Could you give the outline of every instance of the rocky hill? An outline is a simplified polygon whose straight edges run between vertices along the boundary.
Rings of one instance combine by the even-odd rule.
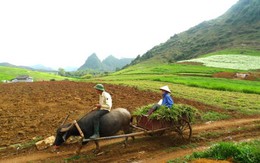
[[[134,59],[128,58],[118,59],[111,55],[106,58],[101,62],[100,60],[94,52],[93,54],[89,56],[85,62],[78,70],[78,71],[85,70],[105,71],[111,72],[112,71],[116,71],[114,70],[120,69],[131,62]]]
[[[229,48],[243,48],[260,50],[260,0],[239,0],[236,4],[231,7],[228,11],[221,16],[215,19],[208,21],[203,22],[194,27],[193,27],[186,31],[175,35],[171,37],[166,42],[154,47],[141,56],[140,55],[132,61],[130,65],[133,65],[144,61],[155,60],[160,60],[164,62],[173,62],[185,59],[189,59],[197,57],[200,55],[212,52]]]

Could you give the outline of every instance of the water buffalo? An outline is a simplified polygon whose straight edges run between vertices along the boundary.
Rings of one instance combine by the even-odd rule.
[[[100,122],[100,137],[110,136],[115,135],[118,131],[123,130],[125,134],[131,133],[131,129],[130,125],[131,121],[131,116],[130,112],[126,109],[122,108],[116,108],[118,109],[113,109],[108,113],[101,117]],[[56,137],[54,143],[54,148],[57,148],[71,136],[79,136],[80,134],[78,130],[74,124],[70,123],[62,126],[57,129]],[[83,117],[79,120],[77,122],[81,129],[84,135],[84,138],[87,139],[94,133],[93,127],[94,129],[93,121],[92,121],[94,114],[94,110]],[[77,153],[79,153],[83,145],[87,144],[89,142],[82,142],[82,144],[81,145],[77,151]],[[96,152],[100,150],[99,146],[98,141],[95,141],[96,147]],[[125,144],[126,146],[127,137],[125,140]]]

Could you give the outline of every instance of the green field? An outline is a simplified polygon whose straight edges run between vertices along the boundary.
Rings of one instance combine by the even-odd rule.
[[[213,77],[214,74],[223,72],[234,73],[238,72],[241,73],[249,73],[259,74],[259,70],[240,70],[232,68],[214,67],[209,67],[199,64],[162,63],[153,61],[135,65],[113,73],[99,76],[92,76],[88,79],[84,79],[84,82],[89,82],[107,84],[105,83],[136,87],[141,90],[149,91],[160,92],[159,88],[167,84],[171,90],[173,99],[185,99],[192,102],[196,102],[193,107],[198,111],[195,115],[195,120],[191,123],[196,124],[226,119],[251,117],[260,116],[260,81],[259,77],[252,80],[254,81],[238,79],[218,78]],[[213,156],[217,159],[221,158],[225,159],[231,156],[236,157],[238,161],[255,158],[258,159],[259,150],[255,147],[259,147],[259,141],[255,141],[249,144],[236,145],[228,143],[222,143],[215,145],[207,151],[200,152],[183,158],[178,158],[175,160],[170,160],[167,162],[180,162],[180,160],[187,161],[187,158],[191,160],[195,158],[212,158]],[[23,69],[2,67],[0,65],[0,80],[10,80],[18,75],[30,75],[37,81],[54,79],[57,80],[64,80],[65,78],[54,74],[31,71]],[[207,135],[211,138],[222,133],[208,131],[210,132],[202,132],[201,137],[207,137]],[[196,108],[198,103],[208,108],[200,109]],[[253,53],[247,56],[257,57],[257,53]],[[175,106],[180,106],[183,104],[175,102]],[[227,156],[226,154],[229,149],[233,149]],[[205,55],[205,57],[212,57],[212,55]],[[223,52],[223,56],[227,56]],[[68,158],[72,160],[75,158]],[[79,80],[75,79],[69,79],[72,80]],[[234,156],[234,150],[236,151]]]
[[[13,79],[18,76],[21,75],[28,75],[32,77],[34,81],[43,81],[43,80],[47,81],[52,79],[59,80],[70,79],[72,78],[67,78],[57,75],[53,73],[41,72],[35,71],[19,68],[14,68],[2,66],[0,66],[0,81],[5,80],[9,80]]]
[[[164,85],[167,85],[171,88],[173,97],[177,97],[189,99],[201,102],[210,105],[218,107],[225,110],[234,111],[234,110],[244,114],[260,114],[260,81],[258,77],[253,81],[236,79],[218,78],[212,78],[213,74],[221,72],[228,72],[233,73],[237,72],[244,73],[250,72],[255,73],[260,73],[254,70],[249,71],[234,69],[222,68],[208,67],[203,65],[181,64],[172,63],[172,64],[153,61],[135,65],[117,72],[105,76],[92,78],[87,80],[89,82],[99,82],[133,86],[145,90],[150,90],[159,92],[158,88]],[[243,52],[243,54],[248,54],[248,56],[259,56],[259,52],[247,50],[247,52]],[[229,51],[225,51],[215,54],[227,54]],[[234,53],[234,51],[230,51],[230,53]]]
[[[237,72],[244,73],[250,72],[251,73],[259,74],[258,70],[253,70],[249,71],[233,69],[209,67],[198,64],[163,63],[155,61],[151,62],[144,62],[107,75],[96,76],[83,80],[86,82],[103,83],[107,83],[125,85],[136,87],[140,89],[155,91],[159,92],[158,88],[164,85],[167,85],[171,88],[173,97],[183,98],[193,100],[217,107],[224,110],[233,111],[237,111],[244,114],[260,114],[260,81],[259,77],[253,81],[236,79],[218,78],[214,78],[213,74],[221,72],[226,72],[233,73]],[[34,71],[30,71],[25,69],[2,67],[0,65],[0,80],[10,80],[19,75],[29,75],[33,77],[35,81],[49,80],[53,79],[58,80],[63,80],[68,78],[53,74]],[[247,50],[249,51],[243,51],[243,55],[254,56],[259,56],[259,52]],[[231,49],[230,51],[222,51],[213,55],[225,54],[235,54]],[[214,54],[212,52],[211,54],[205,55],[205,57],[209,57]],[[211,117],[213,113],[203,116],[206,117]],[[78,80],[70,78],[69,80]]]

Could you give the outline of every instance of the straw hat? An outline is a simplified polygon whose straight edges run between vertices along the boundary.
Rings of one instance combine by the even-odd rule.
[[[168,86],[167,85],[159,88],[161,89],[159,90],[163,90],[166,91],[170,93],[171,92]]]

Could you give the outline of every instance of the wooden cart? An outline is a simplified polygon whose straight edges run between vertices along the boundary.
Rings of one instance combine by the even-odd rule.
[[[181,136],[183,140],[185,140],[190,141],[192,134],[192,129],[189,118],[188,117],[184,115],[176,121],[169,121],[161,119],[160,120],[152,119],[148,118],[150,117],[142,116],[137,116],[133,117],[133,122],[131,126],[136,129],[133,133],[127,134],[118,135],[106,137],[102,137],[95,139],[83,139],[83,143],[85,141],[94,141],[112,139],[119,138],[136,136],[141,135],[151,135],[149,136],[158,135],[162,135],[167,130],[173,131],[177,132],[179,136]]]

